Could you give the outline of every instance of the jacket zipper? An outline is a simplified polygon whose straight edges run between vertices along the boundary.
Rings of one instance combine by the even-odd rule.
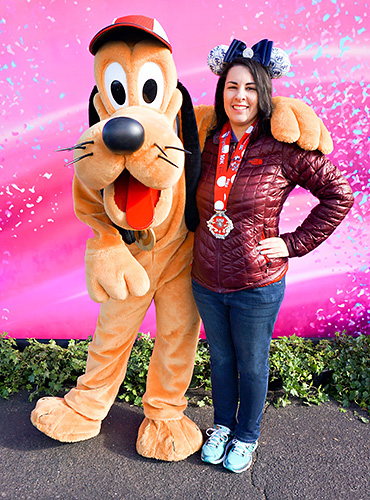
[[[268,274],[268,269],[271,264],[271,260],[266,256],[268,255],[263,255],[264,258],[266,263],[266,269],[265,274]],[[262,230],[262,240],[265,240],[266,238],[264,230]]]

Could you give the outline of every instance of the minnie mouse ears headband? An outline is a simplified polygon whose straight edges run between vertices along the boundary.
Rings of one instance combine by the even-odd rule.
[[[217,46],[211,50],[208,56],[208,65],[213,73],[219,76],[222,72],[226,64],[239,57],[251,58],[266,67],[269,71],[271,78],[279,78],[283,76],[289,71],[290,65],[290,61],[286,52],[279,48],[273,47],[273,42],[265,39],[252,46],[252,48],[248,48],[244,42],[234,39],[230,46],[222,45]]]

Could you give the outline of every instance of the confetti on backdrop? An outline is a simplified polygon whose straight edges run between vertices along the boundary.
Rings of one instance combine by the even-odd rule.
[[[127,11],[119,1],[80,0],[60,2],[45,0],[5,0],[0,17],[0,173],[0,249],[2,260],[0,271],[0,330],[19,338],[85,338],[94,331],[98,308],[87,295],[84,279],[84,245],[91,233],[73,214],[71,191],[73,169],[66,167],[70,156],[53,152],[58,148],[74,144],[87,125],[87,102],[93,83],[93,59],[86,48],[95,33],[121,15],[139,13],[158,18],[165,29],[172,43],[180,80],[189,88],[195,104],[211,104],[217,78],[207,69],[206,60],[210,48],[220,44],[229,44],[233,38],[241,39],[250,46],[263,37],[269,38],[289,53],[293,65],[287,76],[274,84],[276,94],[302,99],[320,115],[331,132],[336,147],[330,158],[347,177],[355,193],[355,205],[350,215],[329,240],[303,259],[292,259],[288,276],[288,287],[274,335],[331,336],[336,332],[346,330],[350,333],[370,333],[369,250],[370,177],[369,146],[370,69],[369,4],[364,0],[272,0],[263,2],[196,0],[177,2],[141,0],[139,12]],[[281,231],[294,229],[317,201],[310,195],[298,188],[289,199],[281,218]],[[151,307],[141,329],[155,334],[155,316]]]

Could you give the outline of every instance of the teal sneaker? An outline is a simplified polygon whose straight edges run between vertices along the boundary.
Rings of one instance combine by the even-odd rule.
[[[242,442],[235,438],[231,442],[228,451],[227,455],[223,462],[224,467],[229,470],[236,473],[240,473],[246,470],[251,466],[252,460],[252,456],[253,452],[257,449],[258,443],[257,441],[253,443],[248,443]]]
[[[220,425],[216,425],[214,429],[212,428],[206,431],[207,435],[210,436],[202,448],[201,457],[202,461],[213,464],[217,464],[221,463],[224,459],[226,455],[227,450],[227,446],[231,439],[233,435],[232,431],[228,427]]]

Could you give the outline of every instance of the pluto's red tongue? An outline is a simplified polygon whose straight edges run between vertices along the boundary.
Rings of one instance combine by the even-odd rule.
[[[127,222],[133,229],[140,230],[146,229],[153,221],[154,217],[154,210],[159,198],[160,194],[158,190],[152,189],[145,186],[136,179],[125,170],[115,182],[115,201],[118,207],[124,212],[126,212],[126,218]]]

